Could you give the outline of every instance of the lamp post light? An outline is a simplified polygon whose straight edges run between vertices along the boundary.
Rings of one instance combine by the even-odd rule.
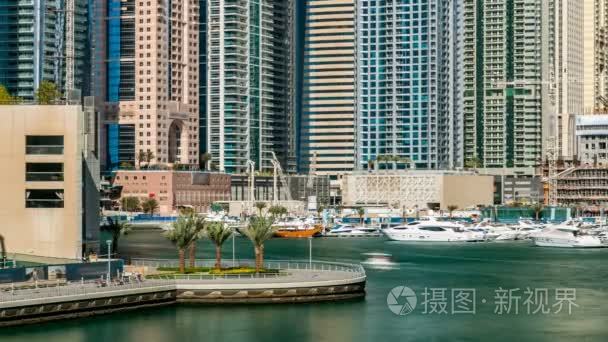
[[[310,237],[308,238],[309,244],[309,268],[312,269],[312,237]]]
[[[236,234],[235,233],[235,229],[233,229],[232,236],[232,267],[235,267],[235,238]]]
[[[111,250],[112,240],[108,240],[106,241],[107,245],[107,250],[108,254],[107,255],[108,262],[107,277],[107,284],[109,285],[111,277]]]

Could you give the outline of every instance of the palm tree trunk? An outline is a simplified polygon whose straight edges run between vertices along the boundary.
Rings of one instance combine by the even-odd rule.
[[[256,246],[255,249],[255,266],[256,272],[257,274],[260,270],[260,261],[259,263],[260,257],[260,250],[259,246]]]
[[[260,247],[260,251],[259,264],[260,262],[259,268],[262,269],[263,269],[264,263],[264,245],[261,245]]]
[[[190,268],[194,268],[195,267],[196,253],[196,242],[192,242],[189,248],[189,266]]]
[[[185,273],[185,250],[182,248],[181,247],[178,251],[179,259],[179,272],[181,273]]]
[[[216,261],[215,266],[217,269],[221,269],[221,247],[220,245],[216,245],[215,253]]]

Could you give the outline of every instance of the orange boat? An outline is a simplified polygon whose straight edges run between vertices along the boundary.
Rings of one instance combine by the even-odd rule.
[[[307,238],[315,236],[321,234],[322,230],[322,225],[315,225],[313,226],[282,226],[274,233],[275,237],[286,238]]]

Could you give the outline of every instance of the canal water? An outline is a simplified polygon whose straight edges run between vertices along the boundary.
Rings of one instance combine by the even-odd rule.
[[[391,254],[396,267],[389,269],[368,268],[367,297],[362,300],[335,303],[215,306],[177,306],[21,327],[0,329],[0,342],[14,342],[181,341],[375,341],[608,341],[608,249],[578,250],[533,247],[530,242],[441,244],[388,242],[381,238],[359,239],[318,238],[313,240],[313,259],[361,262],[367,258],[362,253],[379,252]],[[121,241],[120,248],[124,255],[143,258],[176,258],[175,249],[156,230],[134,231]],[[267,242],[266,259],[308,259],[308,240],[274,240]],[[236,258],[253,258],[253,251],[249,242],[243,238],[236,238]],[[202,241],[198,249],[198,257],[210,258],[214,255],[211,244]],[[232,258],[232,244],[230,240],[225,245],[223,257]],[[394,300],[387,304],[387,297]]]

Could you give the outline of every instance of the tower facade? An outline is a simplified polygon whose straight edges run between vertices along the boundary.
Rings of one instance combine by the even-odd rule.
[[[544,102],[553,83],[548,72],[551,65],[548,60],[550,8],[548,2],[537,0],[500,0],[494,1],[468,0],[463,2],[462,48],[463,64],[463,152],[465,165],[491,167],[523,167],[536,165],[541,157],[543,144],[542,135],[554,113]]]
[[[107,27],[106,102],[105,134],[106,144],[105,167],[112,169],[126,163],[136,166],[143,164],[197,164],[199,147],[199,49],[199,0],[170,0],[151,3],[133,0],[107,0]],[[146,159],[140,156],[148,152]]]
[[[382,156],[389,156],[399,167],[438,168],[448,168],[453,165],[454,129],[454,28],[454,3],[436,0],[418,1],[359,1],[357,11],[357,121],[356,144],[357,148],[356,167],[362,169],[370,167]]]
[[[207,47],[208,88],[207,109],[207,145],[213,162],[220,170],[232,173],[246,173],[248,161],[254,161],[257,170],[272,170],[273,153],[285,170],[292,164],[293,145],[289,139],[294,136],[293,115],[293,81],[291,63],[293,57],[292,38],[293,2],[288,0],[221,0],[208,2]]]
[[[89,94],[88,25],[88,0],[72,0],[73,7],[66,7],[68,1],[60,0],[33,0],[25,1],[1,0],[0,5],[0,84],[4,85],[12,95],[27,100],[34,100],[36,90],[43,80],[54,82],[60,91],[65,92],[68,71],[72,83],[70,88],[78,90],[83,94]],[[66,49],[68,45],[73,46],[73,53],[68,53]],[[72,23],[74,29],[67,33],[68,23]],[[67,70],[68,63],[74,66]]]
[[[328,174],[332,175],[353,170],[355,159],[355,84],[356,59],[355,46],[355,0],[310,0],[306,3],[304,46],[304,60],[302,86],[302,108],[300,124],[299,170],[304,173],[313,171],[320,174]]]

